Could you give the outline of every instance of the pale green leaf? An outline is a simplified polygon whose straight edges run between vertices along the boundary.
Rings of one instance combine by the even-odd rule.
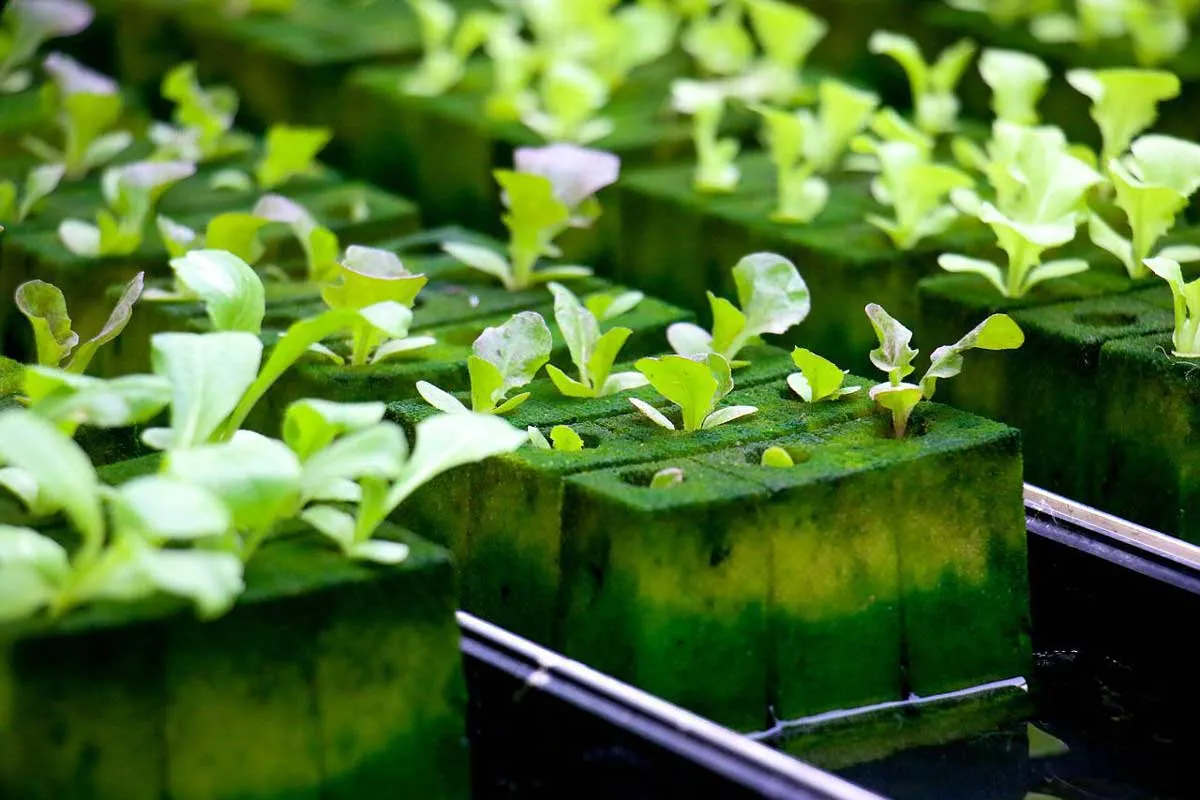
[[[631,404],[642,414],[650,420],[661,427],[672,431],[676,430],[674,423],[659,411],[646,402],[636,398],[629,398]]]
[[[661,395],[681,408],[685,431],[699,430],[705,419],[712,411],[717,399],[718,381],[707,364],[698,362],[682,356],[669,355],[658,358],[644,358],[638,361],[635,366]]]
[[[203,487],[183,479],[157,475],[136,478],[121,485],[111,495],[113,522],[116,531],[123,535],[137,535],[153,543],[161,541],[187,541],[218,537],[230,531],[233,520],[229,510],[218,497]]]
[[[171,260],[170,265],[180,283],[188,293],[204,302],[206,311],[214,331],[259,333],[265,313],[265,291],[261,280],[245,261],[231,253],[220,250],[205,249],[192,251],[182,257]]]
[[[38,363],[47,366],[56,366],[70,354],[79,341],[78,335],[71,330],[71,321],[62,292],[55,286],[40,280],[32,280],[18,286],[15,295],[15,302],[18,309],[28,320],[34,331]]]
[[[285,183],[292,178],[310,173],[315,169],[315,157],[332,138],[332,132],[327,128],[297,127],[276,124],[269,129],[266,137],[263,156],[255,166],[255,175],[260,189],[269,190]]]
[[[466,406],[459,400],[449,393],[425,381],[417,381],[416,388],[418,393],[428,404],[441,411],[449,414],[469,412]]]
[[[658,471],[653,475],[649,484],[649,488],[654,489],[664,489],[673,487],[683,483],[686,478],[684,470],[678,467],[668,467]]]

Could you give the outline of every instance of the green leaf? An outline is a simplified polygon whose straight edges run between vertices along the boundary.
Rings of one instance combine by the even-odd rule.
[[[259,261],[266,249],[260,240],[260,231],[271,221],[253,213],[239,212],[226,212],[215,216],[207,223],[204,240],[205,247],[214,250],[223,250],[249,264],[253,264]]]
[[[568,426],[564,425],[555,425],[551,431],[551,439],[553,443],[553,449],[560,452],[581,452],[584,448],[584,443],[581,437],[572,429]]]
[[[302,467],[296,455],[281,442],[247,431],[241,431],[231,441],[170,451],[164,460],[164,475],[205,488],[221,500],[231,513],[233,525],[238,531],[249,536],[263,536],[279,523],[294,516],[300,509]]]
[[[478,413],[492,413],[505,396],[504,376],[498,367],[478,356],[473,355],[468,357],[468,371],[471,388],[472,410]],[[436,407],[442,407],[431,402]]]
[[[658,471],[653,475],[649,484],[649,488],[654,489],[662,489],[671,488],[684,482],[686,478],[684,470],[678,467],[668,467]]]
[[[191,550],[158,550],[143,548],[138,555],[134,567],[140,576],[160,591],[188,599],[196,606],[197,612],[202,618],[212,618],[223,614],[230,608],[244,589],[242,564],[235,556],[226,553]]]
[[[806,284],[792,262],[782,256],[771,253],[756,253],[743,257],[733,269],[739,304],[746,319],[741,340],[764,334],[783,334],[806,318],[811,307],[810,295]],[[730,352],[721,353],[731,360],[740,351],[740,347]]]
[[[906,383],[884,383],[871,387],[870,396],[880,407],[890,412],[892,416],[893,428],[896,438],[904,438],[910,417],[917,404],[923,399],[924,395],[920,387]]]
[[[486,328],[473,344],[473,355],[494,367],[503,380],[500,386],[492,389],[489,395],[493,404],[497,403],[513,389],[528,384],[549,360],[553,342],[549,328],[540,314],[530,311],[517,313],[501,326]]]
[[[795,466],[795,463],[788,451],[781,447],[776,446],[772,446],[763,451],[761,458],[761,466],[773,468],[787,468]]]
[[[302,399],[289,404],[284,414],[283,429],[283,440],[302,461],[328,446],[339,436],[368,428],[382,421],[386,410],[385,404],[381,402],[341,403],[318,399]]]
[[[649,382],[661,395],[681,408],[683,416],[684,430],[689,431],[700,430],[706,417],[711,413],[717,399],[718,381],[707,364],[698,362],[682,356],[669,355],[657,358],[643,358],[635,363],[637,370],[647,377]]]
[[[178,280],[189,294],[197,297],[204,302],[206,312],[215,331],[260,333],[265,311],[265,291],[261,280],[245,261],[231,253],[220,250],[205,249],[190,252],[182,257],[171,260],[170,265]]]
[[[586,372],[590,377],[591,386],[598,397],[611,393],[607,390],[612,368],[621,350],[632,333],[632,329],[621,327],[614,327],[608,331],[596,341],[586,364]]]
[[[706,417],[702,424],[702,429],[710,429],[756,413],[759,410],[753,406],[738,405],[736,406],[729,406],[718,409]]]
[[[599,396],[599,391],[568,376],[552,364],[546,364],[546,371],[552,382],[561,394],[567,397],[584,398]]]
[[[594,315],[583,306],[575,295],[569,289],[555,282],[551,282],[547,285],[554,297],[554,316],[582,382],[586,385],[598,389],[603,382],[601,377],[598,382],[592,378],[589,367],[592,355],[600,337],[599,324]]]
[[[675,353],[685,356],[701,356],[713,351],[713,336],[694,323],[674,323],[667,328],[667,339]]]
[[[425,381],[417,381],[416,386],[417,392],[425,401],[438,410],[448,414],[465,413],[469,411],[457,398],[441,389]]]
[[[59,587],[65,580],[70,569],[66,552],[59,544],[32,529],[0,525],[0,621],[14,620],[29,616],[53,602]]]
[[[642,400],[635,398],[629,398],[630,402],[637,410],[654,423],[665,429],[673,431],[676,430],[674,423],[663,414],[655,408]]]
[[[382,249],[351,245],[337,268],[338,282],[321,288],[322,299],[332,308],[353,308],[362,309],[381,302],[390,301],[411,309],[418,294],[429,279],[424,275],[410,273],[395,254]]]
[[[870,360],[880,370],[888,373],[890,381],[894,384],[898,384],[915,369],[911,363],[920,352],[910,347],[912,332],[892,317],[880,305],[872,303],[866,307],[866,313],[880,343],[880,347],[870,352]]]
[[[267,133],[263,156],[255,167],[255,176],[260,188],[264,190],[274,189],[295,177],[309,173],[315,169],[315,158],[332,137],[332,132],[327,128],[299,127],[278,124],[272,126]]]
[[[540,430],[535,426],[528,426],[527,431],[530,443],[537,449],[546,450],[554,449],[550,442]]]
[[[438,415],[423,420],[416,425],[414,448],[401,476],[387,494],[384,516],[391,513],[414,491],[438,475],[462,465],[476,463],[490,457],[514,451],[527,441],[527,433],[492,415],[466,413]],[[379,522],[367,519],[366,528],[372,532]],[[360,541],[366,537],[361,526],[358,531]]]
[[[828,26],[823,20],[802,7],[777,0],[750,0],[746,5],[755,35],[760,43],[767,58],[779,67],[794,73],[802,69],[811,51],[828,33]]]
[[[201,486],[171,477],[153,475],[136,478],[121,485],[111,495],[113,525],[120,535],[137,535],[153,543],[164,541],[190,541],[222,536],[230,530],[233,520],[230,512],[217,496]]]
[[[171,387],[167,381],[157,376],[145,375],[128,375],[106,380],[79,375],[55,368],[34,366],[25,370],[25,390],[30,400],[31,410],[59,426],[60,430],[71,436],[80,424],[103,428],[116,428],[143,423],[154,417],[171,401]]]
[[[407,444],[402,430],[395,423],[381,422],[370,427],[347,434],[315,453],[304,463],[302,477],[302,492],[305,497],[319,496],[325,487],[340,480],[357,480],[364,477],[391,479],[399,476],[407,451]]]
[[[26,178],[23,195],[16,213],[16,219],[20,221],[25,220],[32,212],[40,201],[49,196],[57,188],[65,173],[65,167],[60,164],[45,164],[31,169]]]
[[[638,305],[646,296],[640,291],[626,291],[618,293],[595,293],[587,297],[584,302],[586,306],[598,320],[603,321],[609,320],[628,312]]]
[[[510,289],[523,289],[530,285],[537,259],[552,252],[552,241],[570,222],[570,209],[555,196],[552,182],[547,177],[507,170],[496,170],[493,174],[500,185],[507,210],[502,219],[510,234],[510,252],[512,265],[511,282],[505,286]]]
[[[1000,267],[993,263],[982,259],[972,258],[956,254],[943,254],[938,257],[938,266],[949,272],[978,274],[988,281],[992,285],[1004,296],[1008,296],[1009,292],[1003,272]]]
[[[1193,358],[1200,357],[1200,279],[1186,284],[1179,263],[1173,259],[1162,257],[1146,259],[1145,264],[1152,272],[1166,281],[1172,290],[1175,324],[1173,335],[1173,355],[1182,358]]]
[[[100,498],[98,478],[88,458],[80,447],[51,423],[26,410],[15,409],[0,413],[0,462],[23,470],[37,483],[39,496],[47,506],[63,510],[75,529],[84,539],[86,548],[98,549],[104,540],[105,524]]]
[[[32,280],[18,286],[15,296],[16,306],[29,321],[34,331],[38,363],[47,366],[56,366],[70,354],[79,341],[78,335],[71,330],[71,321],[63,294],[57,287],[40,280]]]
[[[1066,743],[1048,733],[1032,723],[1027,723],[1026,727],[1029,746],[1029,758],[1034,759],[1042,759],[1056,757],[1067,753],[1071,750]]]
[[[953,377],[961,372],[963,365],[963,354],[970,349],[993,350],[1008,350],[1020,348],[1024,341],[1024,335],[1017,323],[1005,314],[993,314],[952,345],[939,347],[931,354],[931,364],[920,383],[921,390],[927,399],[933,398],[937,379]]]
[[[442,243],[442,249],[448,254],[465,265],[498,279],[507,288],[512,289],[512,270],[507,260],[489,248],[466,243],[452,242]]]
[[[243,332],[219,332],[210,334],[164,333],[153,335],[151,342],[153,372],[169,379],[172,385],[171,428],[168,448],[183,448],[195,446],[209,441],[242,400],[255,380],[262,356],[262,343],[256,335]]]
[[[1158,103],[1179,96],[1181,84],[1178,78],[1170,72],[1128,68],[1096,70],[1075,69],[1067,72],[1067,79],[1071,86],[1092,100],[1091,116],[1100,128],[1104,144],[1101,162],[1106,163],[1122,154],[1137,135],[1153,125],[1158,115]]]
[[[98,333],[77,348],[66,368],[70,372],[81,373],[85,372],[98,349],[119,336],[123,331],[131,318],[134,305],[141,296],[144,286],[144,273],[139,272],[124,288],[108,319]]]
[[[857,390],[857,387],[843,391],[842,386],[847,372],[840,369],[832,362],[804,348],[796,347],[792,353],[792,361],[802,372],[790,375],[787,380],[789,387],[807,402],[814,402],[831,397],[835,398]]]
[[[979,68],[981,76],[992,92],[992,108],[997,118],[1021,125],[1037,125],[1039,118],[1037,107],[1044,94],[1051,75],[1049,68],[1038,58],[1019,51],[996,49],[985,49],[980,59]]]

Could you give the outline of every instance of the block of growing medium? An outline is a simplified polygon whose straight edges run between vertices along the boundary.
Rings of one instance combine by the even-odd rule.
[[[1154,272],[1168,282],[1173,297],[1175,324],[1171,332],[1122,338],[1105,343],[1100,353],[1097,385],[1104,445],[1101,483],[1097,503],[1104,509],[1191,542],[1200,541],[1200,477],[1193,451],[1196,414],[1195,359],[1200,356],[1200,339],[1197,335],[1200,307],[1197,281],[1187,281],[1178,262],[1168,258],[1156,258],[1146,262]]]

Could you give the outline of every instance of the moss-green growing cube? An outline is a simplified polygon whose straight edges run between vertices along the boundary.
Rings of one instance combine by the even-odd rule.
[[[789,718],[841,707],[898,699],[896,691],[928,695],[1028,674],[1030,652],[1020,444],[1016,430],[936,404],[919,407],[910,436],[896,441],[883,415],[825,428],[783,442],[797,463],[791,468],[761,467],[758,461],[766,444],[717,453],[705,460],[742,478],[758,481],[772,491],[771,502],[760,511],[763,528],[774,533],[776,688],[780,716]]]
[[[1171,333],[1121,339],[1104,344],[1100,358],[1099,395],[1102,403],[1103,437],[1106,446],[1100,507],[1160,531],[1173,534],[1193,543],[1200,543],[1200,450],[1196,445],[1196,432],[1200,423],[1200,377],[1194,360],[1174,358]]]
[[[1165,287],[1048,305],[1018,308],[1010,313],[1025,333],[1025,342],[1019,350],[1002,352],[973,351],[967,355],[963,376],[938,384],[938,399],[1020,428],[1025,436],[1026,478],[1035,484],[1085,502],[1100,500],[1099,485],[1103,464],[1099,375],[1100,349],[1108,341],[1172,329],[1173,319],[1169,294]],[[938,281],[923,285],[923,320],[928,320],[937,337],[930,339],[919,330],[915,341],[923,350],[955,341],[998,307],[996,298],[949,281]],[[952,326],[938,322],[953,319]]]
[[[410,545],[409,559],[387,569],[354,563],[310,537],[290,538],[266,546],[246,568],[247,590],[233,610],[215,621],[199,622],[177,602],[159,598],[139,604],[91,606],[56,622],[12,623],[1,629],[0,707],[6,726],[0,737],[0,790],[12,797],[244,798],[251,797],[362,797],[386,785],[425,797],[466,797],[468,768],[464,737],[465,699],[456,625],[453,577],[446,552],[415,536],[390,529],[384,533]]]
[[[563,529],[562,644],[564,654],[714,720],[741,730],[761,729],[769,724],[768,672],[772,645],[768,621],[771,537],[757,522],[754,509],[768,498],[766,488],[688,459],[589,472],[567,478]],[[668,466],[683,468],[686,480],[670,489],[648,488],[655,470]]]

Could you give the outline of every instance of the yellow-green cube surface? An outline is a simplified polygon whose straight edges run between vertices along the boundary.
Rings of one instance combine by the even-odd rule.
[[[465,690],[461,670],[452,573],[446,552],[412,535],[389,530],[412,548],[406,562],[387,568],[354,563],[324,544],[304,538],[279,541],[264,548],[247,567],[247,591],[229,614],[208,623],[197,620],[176,602],[161,599],[129,605],[99,605],[78,611],[59,622],[14,623],[1,627],[0,708],[6,726],[0,737],[0,788],[6,796],[29,798],[97,797],[146,798],[359,798],[397,791],[421,797],[466,797],[469,771],[464,736]]]

